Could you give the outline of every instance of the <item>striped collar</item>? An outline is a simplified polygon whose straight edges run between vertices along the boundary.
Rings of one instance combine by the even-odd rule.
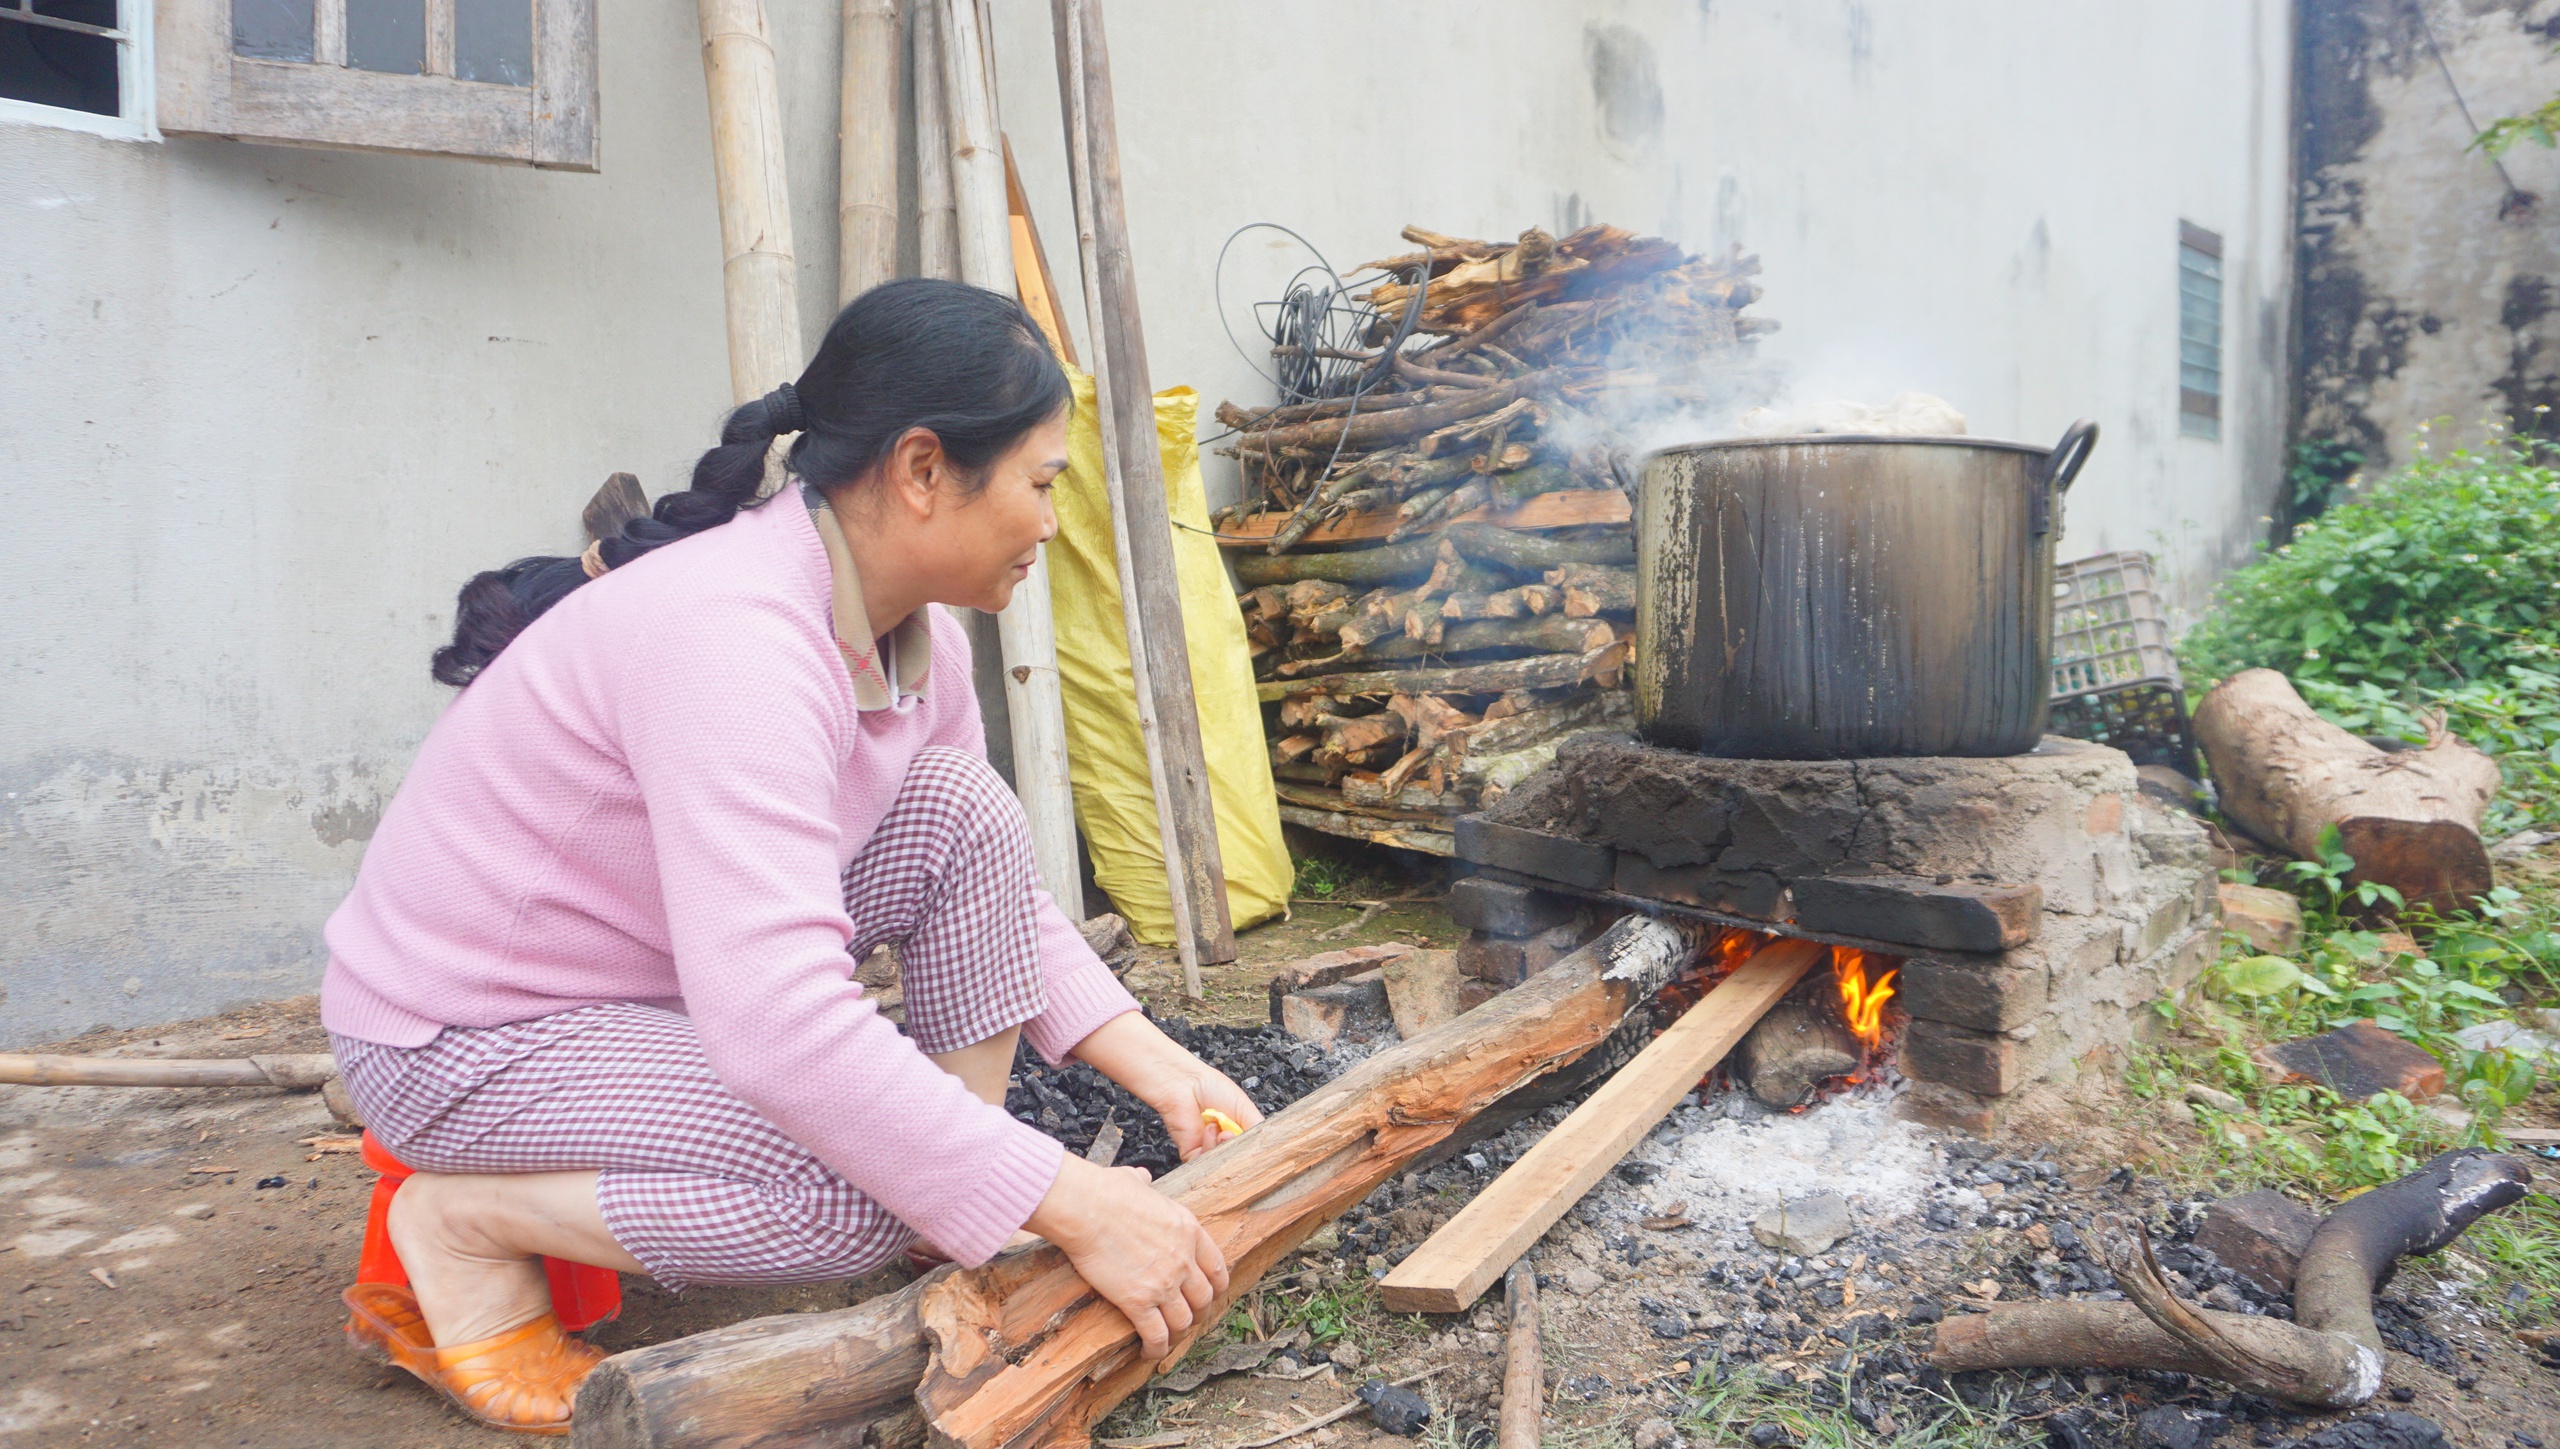
[[[920,608],[879,639],[872,638],[861,582],[841,526],[821,491],[803,481],[798,487],[827,555],[832,584],[831,595],[832,632],[839,652],[848,671],[858,710],[902,709],[924,696],[932,660],[932,638],[925,611]]]

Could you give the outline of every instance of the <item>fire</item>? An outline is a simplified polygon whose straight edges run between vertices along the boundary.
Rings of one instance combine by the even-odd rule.
[[[1846,1023],[1869,1052],[1880,1046],[1882,1035],[1882,1015],[1885,1004],[1895,993],[1896,969],[1887,969],[1881,978],[1870,984],[1867,976],[1866,953],[1853,948],[1833,947],[1832,955],[1837,985]]]

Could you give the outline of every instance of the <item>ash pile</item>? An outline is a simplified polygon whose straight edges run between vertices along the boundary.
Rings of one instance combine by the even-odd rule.
[[[1737,412],[1751,338],[1777,325],[1742,313],[1759,295],[1756,257],[1689,255],[1667,240],[1595,224],[1559,239],[1533,227],[1514,242],[1474,241],[1407,227],[1415,251],[1366,264],[1383,281],[1293,290],[1270,329],[1282,402],[1261,408],[1221,405],[1248,500],[1218,516],[1218,537],[1234,555],[1286,819],[1305,826],[1447,853],[1446,818],[1494,797],[1551,758],[1558,737],[1629,721],[1624,675],[1635,600],[1630,451],[1698,411]]]

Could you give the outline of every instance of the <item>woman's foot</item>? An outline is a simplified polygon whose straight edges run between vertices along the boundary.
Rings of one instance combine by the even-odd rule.
[[[415,1297],[405,1288],[384,1284],[359,1284],[342,1295],[352,1314],[346,1330],[357,1346],[416,1376],[470,1417],[486,1426],[516,1432],[553,1436],[568,1434],[574,1397],[586,1374],[604,1357],[601,1351],[567,1334],[547,1308],[534,1319],[487,1338],[440,1348],[430,1339]]]
[[[504,1179],[418,1172],[403,1183],[391,1201],[386,1227],[409,1280],[431,1344],[475,1344],[552,1312],[549,1285],[540,1259],[500,1239],[506,1212],[497,1204],[483,1201],[488,1185],[507,1186]]]

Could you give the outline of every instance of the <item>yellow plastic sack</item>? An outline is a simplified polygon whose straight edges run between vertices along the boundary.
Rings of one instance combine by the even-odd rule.
[[[1100,885],[1140,941],[1164,946],[1175,938],[1150,773],[1137,720],[1092,379],[1071,368],[1076,402],[1069,429],[1069,467],[1052,492],[1060,528],[1047,553],[1075,811]],[[1191,670],[1233,923],[1239,930],[1281,914],[1294,876],[1282,833],[1244,626],[1209,528],[1195,436],[1198,395],[1186,387],[1164,390],[1154,398],[1160,452],[1174,520],[1175,553]]]

